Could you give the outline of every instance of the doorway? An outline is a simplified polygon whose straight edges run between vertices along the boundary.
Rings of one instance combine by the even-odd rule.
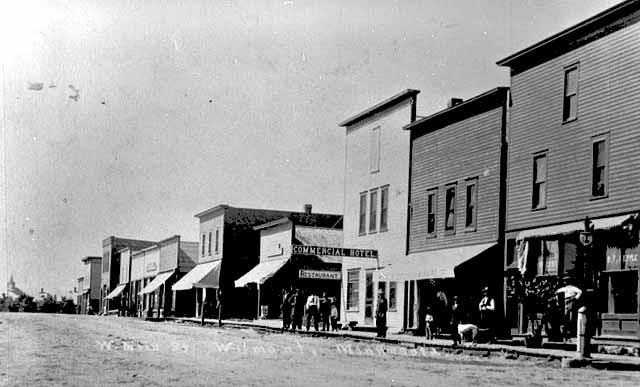
[[[371,269],[366,271],[365,276],[365,325],[373,325],[373,310],[374,294],[373,283],[373,270]]]

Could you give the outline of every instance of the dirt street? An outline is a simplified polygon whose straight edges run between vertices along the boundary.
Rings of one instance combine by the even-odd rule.
[[[98,386],[113,385],[136,386],[224,386],[231,385],[254,386],[362,386],[558,386],[639,386],[640,375],[632,372],[611,372],[588,369],[560,369],[559,365],[542,360],[512,360],[496,355],[488,357],[444,353],[434,350],[287,334],[266,334],[247,329],[222,329],[170,322],[155,323],[126,318],[89,316],[0,313],[0,386]]]

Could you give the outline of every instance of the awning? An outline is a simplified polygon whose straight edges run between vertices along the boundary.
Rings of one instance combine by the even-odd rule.
[[[429,279],[454,278],[454,271],[455,267],[476,256],[497,244],[495,243],[489,243],[424,252],[412,254],[396,260],[390,265],[382,269],[380,273],[381,278],[388,280],[399,281]]]
[[[146,286],[141,290],[139,294],[145,294],[153,292],[157,289],[169,279],[174,272],[173,270],[166,272],[160,273]]]
[[[299,226],[295,228],[295,237],[302,245],[319,246],[327,246],[342,247],[343,243],[343,229],[330,229]],[[332,264],[342,264],[343,260],[343,257],[334,256],[318,255],[318,258],[325,263]]]
[[[235,287],[243,287],[250,283],[262,284],[269,278],[275,274],[289,259],[278,259],[262,262],[260,263],[242,277],[235,281]]]
[[[221,260],[220,260],[199,264],[190,271],[172,286],[172,290],[177,291],[184,290],[188,290],[194,287],[203,288],[218,288],[219,286],[220,266]]]
[[[112,299],[119,296],[122,293],[126,286],[126,284],[120,284],[122,285],[117,285],[117,287],[104,298],[106,299]]]
[[[521,240],[529,238],[536,238],[548,236],[571,234],[575,232],[584,231],[584,221],[579,221],[558,225],[525,230],[519,232],[516,238],[517,240]],[[624,215],[620,216],[597,219],[590,219],[591,222],[595,230],[605,230],[620,226],[626,221],[632,218],[633,215]]]

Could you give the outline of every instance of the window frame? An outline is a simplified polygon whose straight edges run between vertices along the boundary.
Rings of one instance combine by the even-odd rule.
[[[437,232],[438,210],[438,187],[434,187],[426,190],[426,238],[433,238],[437,237]],[[434,215],[433,216],[433,230],[429,233],[429,218],[430,214]],[[429,201],[430,197],[433,197],[433,209],[432,213],[429,212]]]
[[[607,198],[609,193],[608,185],[609,181],[609,151],[610,147],[609,138],[609,132],[601,134],[592,137],[591,146],[591,199],[593,200]],[[600,142],[604,143],[604,175],[603,179],[604,183],[604,191],[602,195],[595,195],[594,190],[596,170],[595,145]]]
[[[388,217],[389,197],[390,185],[385,185],[380,188],[380,214],[379,218],[380,218],[379,232],[384,232],[388,231]],[[386,206],[384,205],[385,201],[383,201],[383,196],[386,198]],[[384,220],[384,226],[383,223],[383,218]]]
[[[217,254],[219,253],[219,233],[220,229],[218,228],[216,229],[215,238],[215,246],[214,253]]]
[[[389,281],[387,286],[389,298],[388,296],[388,306],[389,311],[397,311],[397,281]],[[394,289],[393,296],[393,298],[391,292],[392,287]]]
[[[480,177],[477,176],[469,178],[465,181],[465,231],[472,232],[477,230],[478,199],[479,178]],[[473,199],[473,205],[472,216],[473,220],[470,225],[468,221],[470,199],[469,196],[469,187],[474,186]]]
[[[208,233],[208,247],[207,251],[209,256],[212,255],[212,233],[210,230]]]
[[[454,235],[456,232],[456,226],[457,194],[457,182],[453,182],[445,185],[445,212],[444,225],[445,235]],[[448,191],[453,190],[452,208],[450,210],[448,204]],[[450,229],[447,225],[448,221],[449,213],[451,213],[453,225]]]
[[[368,233],[373,234],[377,233],[378,227],[378,192],[379,188],[374,188],[369,191],[369,195],[368,228]],[[373,202],[375,197],[375,203]]]
[[[363,236],[367,234],[367,220],[368,198],[368,191],[364,191],[359,193],[359,216],[358,235]]]
[[[372,128],[370,134],[369,164],[369,171],[371,174],[376,173],[380,171],[380,160],[381,140],[381,126],[377,126]]]
[[[548,150],[544,150],[533,154],[532,162],[531,199],[531,211],[543,210],[547,208],[548,194],[547,196],[548,188],[548,173],[549,165]],[[536,167],[537,167],[536,161],[541,158],[545,158],[544,180],[541,182],[537,180],[538,175]],[[543,184],[544,191],[544,195],[542,195],[538,194],[538,206],[535,205],[535,197],[536,187]],[[544,196],[544,203],[540,203],[540,197]]]
[[[579,66],[579,61],[566,66],[563,69],[563,88],[562,111],[562,123],[568,123],[577,120],[578,116],[579,81],[579,73],[580,75]],[[576,83],[575,87],[575,91],[570,94],[567,89],[568,85],[568,75],[570,72],[575,71]],[[575,96],[575,112],[571,115],[571,108],[570,99]]]
[[[201,256],[203,257],[205,256],[206,238],[206,233],[202,233],[201,244],[202,242],[201,251]]]
[[[361,269],[357,268],[355,269],[347,269],[347,280],[346,285],[347,287],[345,291],[346,295],[346,301],[345,310],[348,312],[358,312],[360,304],[360,296],[359,288],[360,282],[360,275]],[[350,289],[355,295],[355,300],[353,306],[350,300],[351,300],[350,293]],[[350,276],[350,274],[355,274],[355,281]]]

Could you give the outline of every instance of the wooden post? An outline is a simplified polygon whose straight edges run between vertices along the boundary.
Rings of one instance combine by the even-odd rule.
[[[261,318],[260,314],[261,312],[260,299],[260,285],[258,282],[257,287],[257,319],[259,319]]]
[[[590,333],[588,329],[587,312],[587,308],[584,306],[578,309],[577,336],[577,350],[579,359],[590,359]]]

